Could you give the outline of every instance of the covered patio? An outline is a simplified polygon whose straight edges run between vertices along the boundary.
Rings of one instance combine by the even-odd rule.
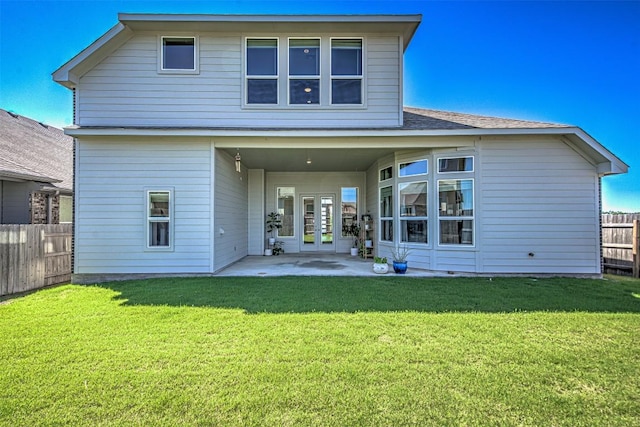
[[[262,276],[267,277],[282,276],[386,276],[374,273],[372,268],[373,260],[345,254],[325,253],[296,253],[273,256],[248,256],[216,273],[215,276]],[[434,277],[453,276],[450,274],[413,268],[410,266],[405,276],[412,277]],[[391,265],[387,276],[395,275]]]

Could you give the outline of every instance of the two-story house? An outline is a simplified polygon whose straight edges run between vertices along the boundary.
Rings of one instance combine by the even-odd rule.
[[[578,127],[403,107],[403,54],[422,20],[420,15],[274,16],[120,14],[118,24],[54,73],[54,80],[74,91],[75,120],[65,132],[75,138],[75,280],[91,280],[95,275],[213,273],[246,256],[262,254],[266,244],[265,217],[269,212],[280,212],[284,224],[277,234],[288,253],[307,251],[348,253],[353,241],[348,225],[368,214],[372,219],[375,253],[385,257],[396,244],[411,247],[411,268],[461,272],[600,274],[600,177],[625,172],[628,166]]]

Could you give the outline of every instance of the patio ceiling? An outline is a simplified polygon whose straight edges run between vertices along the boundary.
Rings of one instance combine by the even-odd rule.
[[[326,172],[365,171],[376,161],[380,158],[393,153],[394,149],[390,148],[356,148],[340,149],[332,148],[328,149],[314,148],[305,149],[293,148],[239,148],[243,166],[250,169],[264,169],[268,171],[293,172],[307,171],[312,172]],[[221,148],[234,158],[238,151],[234,148]],[[307,160],[312,162],[308,165]]]

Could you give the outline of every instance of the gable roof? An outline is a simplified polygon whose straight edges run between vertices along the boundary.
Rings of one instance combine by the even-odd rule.
[[[50,184],[54,188],[67,192],[71,192],[73,188],[73,138],[68,136],[60,129],[40,123],[29,118],[0,109],[0,179],[4,179],[20,181],[34,181]]]
[[[203,14],[121,14],[118,15],[119,22],[107,32],[52,74],[53,80],[71,89],[77,85],[79,78],[132,37],[135,31],[195,31],[218,32],[295,32],[299,33],[312,32],[369,32],[403,34],[403,46],[406,50],[422,19],[421,14],[405,15],[225,15]]]

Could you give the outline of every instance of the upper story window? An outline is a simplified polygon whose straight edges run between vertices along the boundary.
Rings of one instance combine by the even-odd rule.
[[[175,37],[163,36],[161,39],[161,64],[160,71],[165,72],[198,72],[198,45],[196,37]]]
[[[266,39],[259,39],[251,38],[246,40],[246,104],[278,104],[278,39],[274,38]]]
[[[363,62],[362,47],[363,43],[362,39],[331,39],[331,104],[363,104]]]
[[[289,104],[320,104],[320,39],[292,39],[289,39]]]

